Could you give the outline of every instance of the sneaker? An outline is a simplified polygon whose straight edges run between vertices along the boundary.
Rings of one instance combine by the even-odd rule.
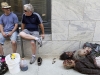
[[[37,43],[41,46],[39,47],[42,47],[42,37],[41,37],[37,40],[39,42]]]
[[[30,64],[33,64],[35,62],[36,58],[37,57],[32,56],[31,61],[30,59]]]

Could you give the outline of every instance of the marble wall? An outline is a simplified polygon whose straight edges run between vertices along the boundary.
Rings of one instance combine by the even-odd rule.
[[[52,34],[48,35],[46,35],[45,39],[43,41],[43,47],[42,47],[36,50],[39,52],[36,54],[43,55],[58,55],[65,51],[79,50],[77,49],[82,48],[82,45],[86,42],[99,43],[100,45],[100,0],[52,0],[51,7],[51,28]],[[24,41],[24,49],[26,57],[31,55],[31,49],[30,45],[28,41]],[[20,52],[22,50],[19,48],[18,52]],[[19,46],[20,48],[20,45]]]
[[[100,13],[100,0],[58,0],[60,1],[56,0],[52,0],[52,41],[57,41],[62,42],[63,39],[65,43],[66,40],[66,42],[68,41],[73,42],[73,41],[75,42],[79,42],[79,45],[77,45],[77,48],[81,48],[84,42],[88,42],[99,43],[100,39],[100,28],[99,30],[100,26],[100,15],[99,17]]]
[[[60,1],[56,0],[52,0],[52,40],[67,40],[74,41],[72,40],[77,41],[99,41],[100,39],[99,40],[100,35],[98,35],[100,32],[100,30],[97,28],[100,28],[99,25],[100,15],[99,17],[100,13],[100,0],[58,0]]]

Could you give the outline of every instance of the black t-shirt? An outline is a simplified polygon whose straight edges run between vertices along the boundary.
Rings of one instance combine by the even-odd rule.
[[[28,29],[30,31],[38,31],[38,25],[41,24],[40,16],[35,13],[31,13],[33,14],[31,16],[27,16],[24,14],[23,13],[22,23],[26,24],[25,25],[25,29]]]

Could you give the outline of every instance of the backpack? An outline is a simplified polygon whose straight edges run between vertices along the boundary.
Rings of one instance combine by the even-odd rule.
[[[86,42],[85,44],[84,42],[83,49],[86,47],[89,47],[93,50],[89,53],[91,54],[96,56],[96,57],[100,56],[100,44],[94,43],[94,44]]]
[[[84,42],[83,49],[86,47],[89,47],[93,49],[97,49],[96,48],[99,44],[94,43],[96,44],[94,44],[86,42],[85,44]]]

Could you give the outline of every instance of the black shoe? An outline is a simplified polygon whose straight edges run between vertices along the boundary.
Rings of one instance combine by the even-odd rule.
[[[40,57],[39,58],[38,56],[37,63],[39,67],[42,63],[42,58]]]

